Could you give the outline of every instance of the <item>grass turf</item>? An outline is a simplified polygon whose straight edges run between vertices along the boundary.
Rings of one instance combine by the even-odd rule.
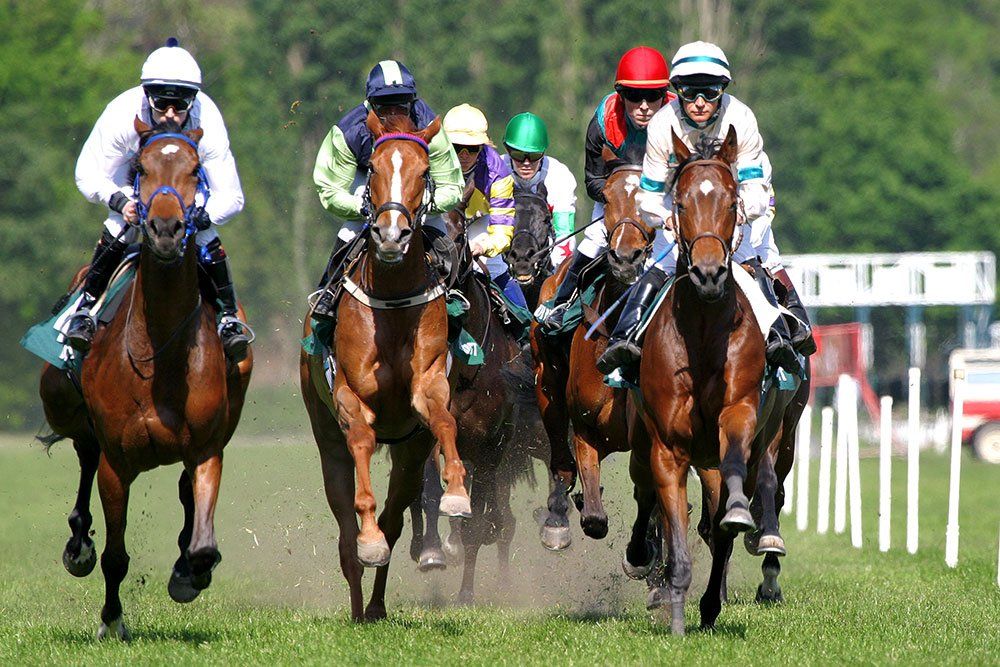
[[[996,586],[999,468],[963,459],[960,566],[948,570],[943,561],[948,459],[928,453],[921,458],[921,550],[914,557],[905,552],[905,461],[894,460],[893,548],[887,555],[877,552],[876,460],[862,461],[864,548],[853,550],[846,535],[815,535],[816,461],[813,465],[811,531],[797,532],[792,517],[783,516],[788,553],[781,578],[786,604],[766,608],[753,603],[761,565],[737,544],[730,573],[730,603],[723,608],[715,633],[697,633],[697,600],[704,588],[709,562],[707,550],[691,530],[695,578],[688,601],[688,637],[676,638],[644,609],[645,586],[625,579],[619,565],[633,511],[623,455],[605,465],[605,497],[611,524],[607,540],[585,539],[573,514],[574,544],[568,552],[554,555],[541,548],[530,511],[543,501],[543,489],[518,488],[513,509],[519,521],[509,581],[500,580],[493,546],[481,551],[476,608],[454,608],[459,571],[420,575],[408,557],[408,528],[395,550],[388,589],[389,620],[359,627],[348,621],[346,588],[337,560],[335,524],[325,503],[315,447],[306,437],[238,437],[228,450],[216,523],[223,559],[211,587],[189,606],[172,603],[164,588],[175,554],[181,515],[176,496],[177,466],[142,475],[132,488],[127,542],[132,564],[122,589],[125,618],[135,640],[128,646],[93,641],[104,590],[99,566],[87,579],[73,579],[60,563],[77,479],[76,458],[69,443],[58,443],[48,457],[25,436],[0,438],[0,508],[0,663],[5,664],[274,664],[304,663],[341,664],[650,664],[682,659],[698,662],[804,664],[905,662],[991,664],[1000,662],[1000,590]],[[103,518],[95,491],[95,544],[103,549]],[[388,460],[378,455],[372,475],[379,481],[387,477]],[[689,497],[701,497],[693,480]]]

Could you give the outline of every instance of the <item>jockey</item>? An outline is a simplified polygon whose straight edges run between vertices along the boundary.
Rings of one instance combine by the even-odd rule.
[[[534,315],[546,329],[555,330],[560,327],[571,298],[578,288],[585,289],[587,285],[580,285],[580,275],[584,267],[604,252],[608,245],[606,226],[597,221],[604,216],[604,201],[603,189],[610,171],[603,156],[606,147],[624,164],[641,164],[645,153],[647,127],[656,112],[674,97],[668,92],[669,69],[661,52],[650,47],[640,46],[627,51],[620,59],[616,72],[615,91],[602,98],[589,124],[586,135],[585,182],[587,193],[595,202],[591,223],[586,230],[584,239],[572,256],[568,270],[558,289],[550,310],[541,304]]]
[[[344,265],[333,261],[342,247],[354,239],[366,224],[363,201],[373,146],[372,134],[365,123],[370,110],[381,118],[403,114],[408,115],[418,130],[426,128],[436,117],[434,111],[418,96],[414,78],[404,65],[394,60],[386,60],[378,63],[370,72],[366,82],[366,101],[347,112],[332,128],[321,144],[315,164],[313,176],[322,206],[343,221],[328,267],[319,286],[323,290],[316,302],[312,315],[318,319],[333,321],[334,293],[331,287],[338,283]],[[422,225],[423,233],[431,241],[432,251],[449,256],[452,245],[440,214],[453,208],[461,200],[464,185],[457,157],[445,132],[438,132],[429,143],[430,175],[435,185],[434,196],[429,208],[429,215]]]
[[[202,89],[201,69],[189,52],[179,46],[176,39],[170,38],[165,45],[149,54],[141,70],[141,84],[122,93],[107,105],[84,144],[76,166],[75,176],[77,187],[86,198],[109,209],[103,232],[87,272],[79,308],[70,320],[65,334],[68,344],[80,351],[89,351],[96,329],[96,322],[90,310],[106,288],[113,272],[121,261],[128,245],[138,240],[140,223],[136,206],[137,192],[133,192],[133,161],[139,150],[139,137],[133,125],[136,117],[155,126],[171,120],[185,130],[203,128],[204,134],[198,145],[199,159],[206,175],[211,194],[206,201],[198,194],[193,220],[198,232],[194,236],[200,262],[216,288],[221,317],[218,331],[227,357],[236,361],[242,359],[251,340],[244,325],[238,318],[237,299],[226,254],[216,229],[242,210],[244,198],[223,118],[215,103]]]
[[[783,317],[776,318],[766,344],[768,362],[792,370],[800,368],[792,347],[805,354],[815,351],[806,313],[780,261],[769,226],[774,213],[770,162],[764,150],[756,119],[750,108],[724,91],[732,79],[726,56],[717,45],[699,41],[682,46],[673,57],[671,81],[679,96],[651,120],[640,186],[644,192],[639,207],[647,223],[663,228],[658,232],[653,252],[656,262],[633,288],[607,348],[596,366],[604,372],[638,361],[640,351],[633,338],[643,315],[668,277],[676,271],[677,250],[673,238],[672,197],[666,190],[677,164],[672,145],[672,131],[691,149],[704,138],[723,140],[731,126],[735,126],[739,142],[735,167],[739,184],[740,223],[750,222],[743,230],[741,243],[732,256],[735,263],[764,261],[788,290],[789,307],[800,322],[792,339]],[[776,303],[771,281],[758,269],[758,282],[771,304]]]
[[[469,246],[474,257],[483,256],[491,278],[511,301],[522,308],[528,308],[519,284],[512,279],[502,255],[510,246],[514,229],[514,202],[513,198],[514,178],[506,162],[492,145],[487,134],[488,122],[482,111],[467,104],[462,104],[449,110],[443,119],[443,128],[454,145],[466,183],[471,189],[463,201],[462,212],[469,222]]]
[[[569,168],[555,158],[545,155],[549,143],[547,129],[542,119],[533,113],[525,112],[512,117],[506,128],[503,141],[507,153],[504,159],[513,174],[514,182],[514,192],[528,192],[538,194],[542,188],[551,211],[554,234],[557,239],[571,234],[575,229],[576,180]],[[570,238],[551,250],[550,259],[554,268],[573,253],[576,239]]]

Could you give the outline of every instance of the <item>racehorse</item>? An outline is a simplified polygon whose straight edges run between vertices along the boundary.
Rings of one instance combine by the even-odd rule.
[[[700,602],[702,628],[713,627],[722,604],[725,572],[735,533],[756,529],[747,495],[753,493],[757,467],[770,465],[766,451],[773,441],[759,438],[758,410],[765,369],[764,340],[747,297],[735,284],[731,259],[737,216],[737,183],[732,171],[737,149],[736,129],[731,128],[720,146],[702,147],[693,154],[675,134],[672,145],[679,162],[674,175],[675,231],[679,250],[677,279],[649,324],[640,367],[640,388],[636,408],[645,428],[631,429],[633,451],[630,471],[639,493],[654,491],[658,499],[666,557],[666,589],[662,596],[669,605],[673,633],[684,634],[684,601],[692,577],[688,541],[687,471],[694,464],[701,475],[710,524],[712,568],[708,586]],[[761,471],[762,512],[774,512],[775,480]],[[794,432],[792,415],[778,419],[790,436]],[[777,414],[785,415],[783,404]]]
[[[483,364],[471,365],[459,359],[454,359],[451,373],[455,386],[450,408],[458,426],[457,450],[470,469],[472,514],[470,518],[458,520],[448,540],[456,550],[461,545],[464,552],[464,570],[458,600],[461,605],[473,603],[475,571],[479,547],[500,541],[502,568],[508,563],[503,546],[509,548],[509,540],[504,540],[513,530],[513,516],[509,508],[509,483],[511,456],[510,448],[519,440],[512,437],[514,424],[521,424],[525,394],[532,403],[525,408],[533,410],[533,384],[529,369],[520,358],[520,348],[516,338],[493,308],[487,286],[488,274],[476,272],[468,243],[468,220],[455,209],[447,215],[449,235],[456,240],[459,256],[455,283],[469,304],[463,327],[478,343],[484,354]],[[435,455],[425,467],[422,503],[410,505],[414,524],[411,553],[423,571],[445,567],[446,561],[437,527],[441,489]],[[517,374],[518,366],[523,366],[523,373]],[[421,504],[427,519],[420,514]]]
[[[515,228],[509,249],[505,254],[505,259],[509,266],[512,275],[520,284],[530,311],[534,310],[538,303],[539,293],[543,282],[552,272],[551,268],[549,244],[554,240],[552,225],[552,214],[547,203],[546,192],[543,184],[539,193],[523,191],[515,192]]]
[[[390,554],[402,528],[403,512],[420,492],[425,462],[437,440],[445,458],[443,474],[447,487],[440,504],[443,515],[470,516],[472,507],[465,486],[466,471],[456,448],[456,420],[449,410],[451,393],[447,370],[448,344],[444,286],[427,260],[420,226],[432,197],[428,143],[440,129],[439,118],[419,132],[407,116],[391,116],[384,122],[371,112],[366,120],[374,140],[365,202],[368,220],[366,251],[347,273],[345,288],[350,293],[339,301],[333,343],[335,370],[332,390],[327,389],[322,358],[302,352],[300,359],[301,388],[320,453],[327,499],[340,528],[339,547],[341,568],[349,585],[353,620],[378,620],[386,616],[384,597]],[[377,442],[391,442],[392,467],[386,504],[377,522],[369,467]],[[372,595],[366,610],[362,609],[361,566],[378,568]],[[306,316],[305,334],[311,336],[311,323]],[[360,517],[360,531],[353,511]]]
[[[604,280],[592,307],[585,307],[585,320],[574,332],[568,352],[566,343],[545,334],[537,327],[532,330],[532,345],[538,381],[536,392],[544,424],[549,438],[553,462],[575,462],[582,488],[581,525],[585,534],[595,539],[605,538],[608,530],[607,516],[602,503],[600,485],[600,461],[613,451],[627,451],[629,447],[626,416],[627,392],[604,385],[602,374],[596,370],[595,361],[604,351],[607,341],[607,328],[601,325],[598,335],[588,341],[586,334],[598,314],[609,308],[638,277],[652,247],[654,230],[641,221],[636,202],[641,166],[618,163],[611,171],[603,189],[607,200],[603,222],[609,237],[607,256],[610,277]],[[568,521],[563,525],[558,498],[549,497],[549,515],[542,529],[543,543],[551,549],[568,542]],[[548,278],[543,286],[541,299],[551,298],[563,277],[565,269]],[[649,515],[636,517],[636,526],[645,536]],[[573,423],[573,452],[567,443],[567,422]],[[649,560],[644,553],[632,555],[644,563]],[[553,473],[558,477],[563,468],[555,467]]]
[[[181,550],[167,587],[174,601],[191,602],[211,581],[211,572],[221,559],[214,534],[213,516],[219,490],[223,450],[238,424],[252,368],[252,353],[237,364],[227,362],[216,328],[216,312],[199,288],[198,249],[192,238],[195,229],[191,217],[200,176],[197,146],[203,130],[182,131],[173,122],[150,127],[137,118],[133,124],[140,138],[140,150],[135,163],[139,184],[136,193],[143,239],[136,274],[112,320],[98,331],[91,349],[82,364],[79,392],[71,375],[48,365],[42,371],[41,394],[46,415],[56,435],[73,439],[82,466],[76,506],[70,516],[72,536],[64,552],[64,564],[74,576],[87,576],[94,566],[93,545],[87,534],[92,520],[88,502],[95,470],[108,534],[101,562],[107,588],[97,637],[129,638],[118,590],[128,571],[129,557],[124,543],[129,487],[141,471],[181,461],[184,466],[178,485],[185,520],[177,542]]]

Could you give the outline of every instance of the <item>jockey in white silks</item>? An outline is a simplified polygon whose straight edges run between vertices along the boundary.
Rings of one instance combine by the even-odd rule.
[[[738,144],[735,165],[740,203],[738,226],[733,255],[733,262],[756,264],[755,274],[762,296],[741,284],[751,302],[760,301],[769,313],[770,331],[765,335],[768,362],[794,372],[800,368],[794,351],[810,354],[815,351],[807,315],[782,265],[771,227],[774,211],[770,160],[765,152],[755,116],[749,107],[724,91],[732,79],[725,53],[713,43],[695,42],[680,47],[671,62],[671,83],[679,96],[655,114],[649,125],[641,181],[640,210],[646,222],[658,228],[652,255],[656,260],[639,282],[633,287],[606,351],[598,361],[598,368],[604,372],[635,363],[641,351],[634,338],[643,317],[667,279],[676,272],[677,252],[673,232],[672,195],[666,190],[673,181],[678,161],[672,147],[672,132],[691,149],[706,139],[722,141],[732,126],[736,129]],[[784,318],[777,315],[773,283],[767,271],[782,282],[788,292],[788,308],[797,319],[793,337]],[[749,284],[744,275],[733,273],[739,282]]]
[[[194,236],[199,262],[214,283],[221,317],[218,331],[228,358],[238,361],[244,357],[253,333],[238,319],[237,299],[226,254],[216,229],[242,210],[244,198],[225,124],[216,103],[202,90],[201,72],[196,60],[171,37],[166,46],[154,50],[142,66],[139,85],[123,92],[107,105],[84,144],[77,162],[75,175],[77,187],[87,199],[108,209],[103,232],[84,280],[84,287],[77,311],[68,322],[65,334],[68,344],[81,351],[89,350],[97,325],[90,310],[107,287],[112,274],[122,259],[128,244],[137,241],[139,234],[138,193],[133,191],[133,161],[140,149],[140,138],[134,126],[136,117],[153,127],[168,127],[181,132],[197,128],[204,130],[196,147],[210,197],[199,191],[190,219],[197,231]]]

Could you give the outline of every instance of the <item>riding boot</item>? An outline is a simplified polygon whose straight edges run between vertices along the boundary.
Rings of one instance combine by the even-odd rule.
[[[492,279],[494,282],[511,302],[527,310],[527,304],[519,283],[512,278],[508,270]]]
[[[314,319],[331,322],[335,321],[334,287],[342,280],[344,265],[344,259],[338,257],[347,242],[338,235],[326,269],[319,285],[321,291],[311,314]]]
[[[634,337],[646,312],[654,301],[667,279],[667,274],[657,267],[653,265],[630,290],[624,309],[611,335],[607,348],[596,363],[598,370],[605,374],[610,373],[616,369],[629,366],[639,361],[641,350]]]
[[[233,362],[238,363],[244,359],[249,345],[252,341],[252,331],[238,317],[237,297],[232,281],[228,259],[219,239],[215,238],[206,247],[208,257],[203,264],[216,290],[217,302],[221,315],[218,331],[226,356]]]
[[[457,254],[457,248],[455,243],[446,232],[427,224],[420,226],[424,237],[426,249],[431,255],[431,261],[442,280],[447,280],[452,272]]]
[[[766,340],[765,347],[766,360],[770,365],[782,368],[791,373],[797,373],[802,369],[792,345],[790,332],[784,317],[779,315],[772,324]],[[773,280],[761,266],[758,261],[746,262],[753,267],[753,274],[760,288],[768,302],[778,308],[778,303],[774,288]]]
[[[791,337],[791,341],[794,349],[805,356],[814,354],[817,348],[812,332],[811,324],[806,309],[803,305],[787,272],[783,268],[775,273],[775,277],[785,288],[787,293],[786,300],[786,308],[799,320],[793,323],[793,329]]]
[[[109,231],[105,229],[97,245],[85,278],[82,297],[77,311],[69,320],[65,335],[66,342],[75,349],[84,353],[90,349],[97,326],[95,319],[91,314],[90,310],[107,287],[112,274],[123,258],[127,244],[116,239]]]
[[[576,249],[569,261],[569,267],[555,295],[551,308],[547,308],[541,303],[536,310],[535,317],[542,327],[551,331],[555,331],[561,328],[563,324],[563,319],[568,309],[571,298],[578,289],[582,290],[586,289],[586,285],[580,285],[581,272],[593,259]]]

